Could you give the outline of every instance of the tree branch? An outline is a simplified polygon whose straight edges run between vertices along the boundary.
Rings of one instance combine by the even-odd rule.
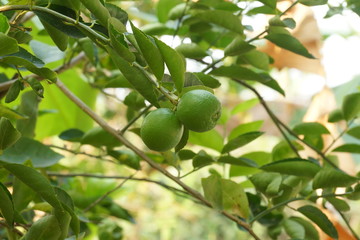
[[[109,125],[99,116],[94,112],[84,103],[76,96],[59,80],[57,80],[56,84],[63,93],[71,100],[83,111],[87,114],[105,130],[115,137],[127,147],[133,151],[153,168],[155,169],[176,183],[192,196],[200,201],[205,205],[212,208],[211,203],[204,198],[200,193],[188,186],[179,179],[170,173],[155,162],[142,151],[134,145],[121,135],[117,133],[116,129],[113,128]],[[241,226],[253,236],[257,240],[261,239],[254,233],[249,225],[245,222],[233,215],[227,212],[223,211],[221,213],[226,217],[235,222]]]

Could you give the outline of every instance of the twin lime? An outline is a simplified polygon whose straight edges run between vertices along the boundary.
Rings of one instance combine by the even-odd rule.
[[[179,143],[184,130],[184,126],[188,129],[197,132],[204,132],[213,129],[221,115],[221,103],[213,94],[205,90],[193,90],[184,94],[180,99],[175,112],[167,108],[160,108],[148,114],[145,118],[142,125],[140,134],[142,139],[147,147],[156,151],[163,152],[171,149]]]

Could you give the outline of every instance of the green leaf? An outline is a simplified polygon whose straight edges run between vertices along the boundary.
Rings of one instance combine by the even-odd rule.
[[[108,210],[110,215],[113,216],[114,216],[120,219],[123,219],[130,222],[131,223],[135,223],[134,217],[124,208],[114,202],[112,202],[109,207],[107,203],[107,205],[104,205],[104,207]]]
[[[164,60],[162,54],[154,42],[145,34],[140,30],[133,25],[132,22],[130,22],[132,30],[137,42],[140,49],[144,57],[150,68],[158,80],[159,81],[161,81],[163,77],[164,73]],[[167,57],[164,57],[166,62],[167,64],[166,58]]]
[[[176,88],[179,93],[181,93],[184,84],[186,67],[183,57],[175,50],[170,47],[161,41],[157,39],[155,39],[156,44],[158,47],[162,55],[168,69],[175,84]]]
[[[140,160],[138,156],[132,151],[127,149],[123,149],[125,150],[114,150],[108,151],[108,154],[113,157],[121,164],[123,164],[131,168],[136,170],[140,170],[141,168],[140,164]]]
[[[207,74],[201,73],[203,72],[195,72],[191,73],[193,74],[206,86],[212,88],[217,88],[221,86],[221,84],[218,80],[211,76]]]
[[[17,164],[9,164],[1,163],[3,167],[13,174],[19,179],[42,197],[46,201],[52,206],[57,209],[61,210],[62,208],[61,204],[56,196],[55,192],[48,179],[46,178],[34,169],[23,165]]]
[[[263,165],[267,163],[271,160],[271,154],[266,152],[251,152],[241,156],[241,159],[249,159],[257,165],[259,166]],[[230,169],[230,175],[231,177],[236,176],[247,176],[251,175],[260,171],[258,168],[254,168],[253,166],[250,167],[232,165]]]
[[[168,19],[173,20],[180,18],[188,13],[189,8],[190,10],[190,5],[182,2],[182,3],[176,5],[169,10],[168,15]]]
[[[292,238],[290,239],[304,239],[305,237],[305,230],[303,226],[299,223],[298,222],[291,219],[286,219],[283,224],[285,230],[288,236]]]
[[[21,134],[18,130],[14,128],[11,122],[6,118],[0,118],[0,157],[3,150],[10,147],[11,146],[16,143],[21,136]]]
[[[235,56],[243,54],[252,50],[256,48],[256,47],[243,40],[243,38],[241,37],[236,37],[224,50],[225,57],[226,56]]]
[[[296,26],[296,22],[291,18],[286,18],[282,20],[281,20],[279,16],[275,16],[269,20],[269,24],[272,26],[287,27],[291,29],[294,29]]]
[[[184,131],[179,143],[177,144],[175,148],[175,152],[178,152],[185,147],[188,141],[189,137],[189,130],[185,128],[184,127]]]
[[[275,9],[276,7],[277,0],[258,0],[267,6],[271,7],[269,8]]]
[[[10,86],[10,87],[6,95],[5,102],[5,103],[9,103],[15,101],[23,87],[23,83],[21,81],[17,80]]]
[[[351,144],[344,144],[332,150],[334,152],[343,152],[356,153],[360,154],[360,144],[353,144],[349,143]]]
[[[0,14],[0,33],[2,33],[7,34],[10,28],[10,26],[8,20],[6,16],[2,14]]]
[[[255,72],[247,68],[242,67],[237,65],[233,65],[229,66],[222,66],[210,72],[210,74],[217,76],[222,76],[231,78],[239,80],[248,80],[257,81],[263,83],[271,80],[272,79],[266,76],[267,75],[262,75]]]
[[[339,170],[337,170],[329,168],[324,168],[316,174],[314,179],[313,182],[313,189],[326,188],[347,187],[359,180],[357,178],[349,175]]]
[[[108,10],[111,16],[111,17],[115,18],[119,21],[125,26],[127,24],[128,20],[128,13],[117,5],[113,3],[114,4],[108,3],[105,2],[105,6]]]
[[[193,157],[197,154],[192,151],[187,149],[183,149],[181,150],[177,153],[179,158],[181,159],[179,160],[188,160],[193,158]]]
[[[157,3],[156,8],[156,12],[159,22],[164,23],[168,20],[168,16],[171,9],[182,2],[181,0],[159,0]]]
[[[297,209],[297,210],[308,218],[313,222],[322,230],[328,235],[332,238],[337,239],[338,239],[338,234],[336,229],[334,226],[328,218],[322,211],[315,207],[310,205],[306,205],[304,206]]]
[[[204,193],[205,198],[211,203],[213,207],[219,210],[223,210],[223,204],[222,187],[222,183],[221,178],[217,175],[213,174],[209,176],[209,177],[201,179],[201,182]]]
[[[222,27],[234,32],[241,34],[242,34],[244,28],[239,17],[230,13],[229,11],[223,10],[205,10],[207,11],[202,11],[196,14],[195,13],[195,17],[203,21],[215,24]]]
[[[117,19],[113,17],[109,19],[108,24],[110,40],[111,44],[119,55],[129,62],[134,62],[136,59],[135,55],[130,51],[126,42],[123,34],[126,30],[124,25]]]
[[[312,6],[323,5],[327,4],[328,0],[299,0],[299,4],[300,3],[307,6]]]
[[[317,122],[302,122],[304,123],[297,124],[297,125],[293,127],[293,131],[299,135],[315,135],[330,134],[330,133],[327,128],[323,125]]]
[[[227,156],[222,156],[216,161],[222,163],[227,163],[233,165],[249,167],[256,168],[258,167],[257,163],[253,161],[250,159],[242,157],[238,157],[238,158],[230,156],[231,155],[225,155]]]
[[[68,35],[58,29],[52,25],[45,21],[40,19],[40,20],[44,27],[47,32],[55,44],[61,51],[65,51],[66,50],[68,45],[69,39]]]
[[[31,62],[27,60],[20,57],[14,56],[6,56],[1,59],[2,62],[10,65],[14,65],[18,67],[24,67],[31,72],[37,75],[49,80],[53,82],[55,82],[57,78],[57,74],[53,71],[48,68],[44,67],[39,68]]]
[[[282,176],[278,173],[273,173],[262,172],[255,174],[248,179],[252,182],[256,189],[262,193],[266,194],[268,196],[274,196],[278,195],[282,179]]]
[[[84,132],[80,130],[75,128],[71,128],[71,129],[66,130],[62,132],[59,134],[59,138],[65,141],[76,142],[80,142],[84,134]]]
[[[295,221],[302,225],[304,227],[305,231],[305,239],[314,240],[319,240],[319,234],[316,228],[309,222],[302,218],[298,217],[291,217],[290,220]]]
[[[315,57],[311,54],[308,51],[301,43],[301,42],[292,36],[291,35],[275,33],[271,33],[264,37],[276,45],[280,47],[295,53],[311,59],[315,59]]]
[[[29,138],[22,137],[11,147],[5,150],[2,156],[0,156],[0,160],[9,163],[23,163],[28,160],[31,160],[34,167],[48,167],[53,165],[57,163],[63,156],[55,152],[48,147],[37,141]]]
[[[340,109],[337,109],[333,110],[333,111],[329,113],[328,118],[328,122],[333,123],[338,122],[342,120],[344,120],[344,116],[342,110]]]
[[[17,41],[15,39],[8,36],[1,32],[0,33],[0,56],[11,54],[15,53],[15,52],[19,51],[19,49]]]
[[[190,143],[197,145],[202,146],[213,149],[219,152],[220,152],[223,147],[223,137],[214,129],[211,130],[206,132],[200,133],[190,131],[189,140]]]
[[[223,209],[228,211],[241,217],[246,219],[249,217],[250,211],[248,199],[246,194],[244,190],[241,185],[237,183],[227,179],[221,179],[222,196],[223,200],[222,198]]]
[[[269,70],[270,60],[269,56],[265,53],[257,50],[256,49],[245,53],[237,58],[240,60],[241,60],[247,64],[249,64],[257,68],[262,70],[267,71]]]
[[[35,135],[35,130],[38,114],[38,105],[40,101],[40,99],[33,91],[29,91],[22,94],[20,107],[19,108],[19,112],[29,117],[25,119],[21,119],[17,120],[16,126],[19,131],[23,135],[21,136],[26,137],[33,138]]]
[[[231,151],[241,147],[251,142],[259,137],[264,133],[262,132],[247,132],[249,133],[242,134],[231,140],[224,146],[221,152],[223,153],[227,153]]]
[[[210,165],[215,162],[213,158],[204,151],[202,149],[193,159],[192,164],[195,169],[204,167],[205,166]]]
[[[264,122],[265,121],[260,120],[258,121],[257,121],[246,123],[241,124],[233,129],[231,131],[228,137],[229,140],[231,140],[235,138],[235,137],[248,132],[259,131],[262,126]]]
[[[258,98],[254,98],[242,102],[237,105],[232,109],[231,114],[236,114],[238,113],[247,111],[255,106],[259,103],[259,99]]]
[[[321,170],[320,166],[308,160],[307,160],[295,158],[293,159],[287,159],[274,162],[268,164],[261,167],[262,170],[270,172],[276,172],[284,174],[295,175],[295,176],[312,178]]]
[[[192,59],[201,59],[207,56],[209,56],[208,55],[205,50],[198,45],[194,43],[190,43],[186,44],[181,44],[175,48],[177,52],[181,53],[184,57]]]
[[[121,145],[121,142],[111,134],[100,127],[95,127],[84,134],[81,140],[81,144],[88,144],[93,146],[98,147],[104,146],[112,148]]]
[[[35,94],[42,98],[44,97],[43,95],[44,91],[44,88],[40,82],[40,81],[35,78],[28,78],[26,81],[30,86],[33,90]]]
[[[360,126],[355,126],[357,127],[354,127],[350,129],[346,132],[347,134],[358,139],[360,139]]]
[[[0,210],[1,214],[5,219],[8,225],[12,227],[14,222],[14,215],[15,213],[12,197],[10,193],[6,187],[0,181],[0,200],[1,198],[0,205]]]
[[[111,17],[109,12],[107,8],[99,1],[101,0],[80,0],[83,5],[92,13],[94,14],[94,15],[103,26],[108,26],[108,21],[110,18]]]
[[[326,200],[332,205],[336,208],[335,209],[341,212],[350,211],[350,207],[348,203],[345,200],[333,197],[327,197]]]
[[[349,121],[354,118],[359,114],[360,110],[360,92],[356,92],[358,93],[353,93],[346,96],[345,97],[342,104],[342,110],[345,120]]]
[[[54,215],[49,215],[44,217],[43,217],[36,221],[30,228],[24,237],[24,240],[59,240],[62,233],[59,223],[57,219]]]
[[[276,161],[284,159],[292,158],[296,158],[297,156],[289,145],[289,143],[284,140],[276,144],[272,151],[272,161]],[[302,150],[303,148],[304,147],[300,144],[294,141],[292,141],[291,144],[298,150]]]
[[[130,63],[118,55],[117,54],[114,50],[108,47],[106,48],[112,59],[115,64],[130,83],[142,96],[152,104],[157,107],[160,107],[155,94],[151,81],[143,72],[143,71],[136,67],[131,65]]]

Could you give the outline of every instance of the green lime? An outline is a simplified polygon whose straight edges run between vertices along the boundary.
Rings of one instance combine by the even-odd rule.
[[[221,104],[219,100],[211,93],[205,90],[196,89],[198,90],[193,90],[186,93],[181,97],[179,102],[177,106],[176,115],[183,124],[190,130],[197,132],[204,132],[213,129],[221,115]]]
[[[162,152],[169,150],[174,147],[179,143],[183,133],[183,126],[176,116],[174,112],[167,108],[160,108],[154,111],[153,111],[146,116],[143,122],[140,133],[142,139],[145,144],[149,149]]]

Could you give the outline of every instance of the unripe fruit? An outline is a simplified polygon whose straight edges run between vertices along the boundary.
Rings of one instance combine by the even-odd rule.
[[[205,90],[197,89],[198,90],[193,90],[186,93],[181,97],[179,102],[177,106],[176,115],[179,119],[184,125],[187,129],[197,132],[204,132],[213,129],[221,115],[221,104],[219,100],[211,93]]]
[[[142,139],[145,144],[149,149],[161,152],[167,151],[176,146],[180,142],[184,129],[182,123],[179,121],[174,112],[167,108],[160,108],[154,111],[153,111],[146,116],[141,127],[140,135]]]

